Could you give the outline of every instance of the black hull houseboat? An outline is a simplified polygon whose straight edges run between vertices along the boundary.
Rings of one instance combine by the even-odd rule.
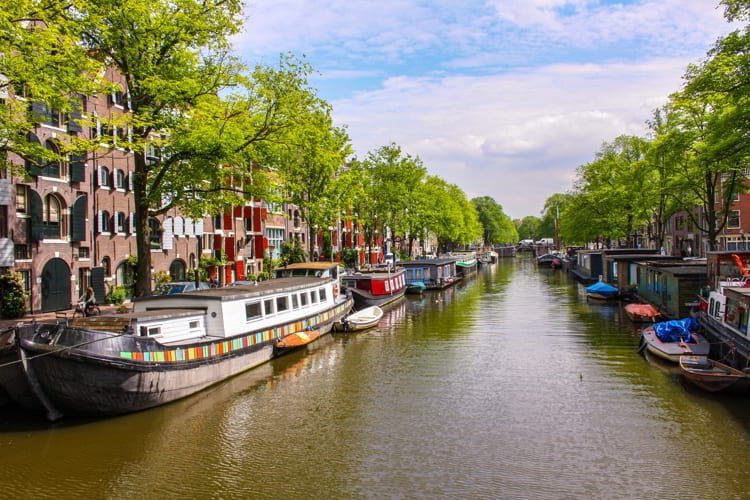
[[[352,300],[338,293],[335,280],[328,278],[301,277],[279,279],[252,285],[203,290],[176,295],[151,297],[135,301],[135,311],[130,314],[84,318],[68,323],[32,325],[19,328],[20,357],[33,393],[46,409],[48,418],[55,419],[63,415],[116,415],[150,408],[185,397],[269,360],[274,356],[276,343],[298,332],[313,330],[326,333],[351,310]]]

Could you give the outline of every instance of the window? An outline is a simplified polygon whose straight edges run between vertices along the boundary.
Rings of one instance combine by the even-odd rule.
[[[299,301],[298,296],[297,294],[293,294],[292,297],[292,308],[294,309],[298,309],[299,307]]]
[[[286,296],[281,296],[276,298],[276,310],[277,312],[281,312],[285,311],[289,309],[289,304],[288,297]]]
[[[105,167],[100,166],[99,169],[99,186],[102,187],[109,187],[110,184],[109,179],[109,170]]]
[[[740,227],[740,210],[734,210],[729,212],[727,222],[727,228],[735,228],[735,229]]]
[[[117,189],[125,189],[125,174],[123,170],[117,169],[115,172],[115,186],[113,186]]]
[[[272,299],[268,299],[264,300],[264,311],[266,316],[273,315],[274,313],[274,300]]]
[[[251,303],[246,303],[245,307],[246,311],[246,321],[252,321],[258,319],[262,317],[261,302],[249,302]]]
[[[154,218],[150,218],[148,221],[149,231],[149,242],[151,250],[161,250],[161,226],[158,220]]]
[[[56,109],[50,108],[45,118],[44,123],[53,127],[60,128],[64,127],[65,122],[65,118],[63,113]]]
[[[31,259],[28,245],[24,244],[14,244],[14,256],[16,260],[27,260]]]
[[[321,303],[326,301],[326,291],[324,288],[320,288],[319,291],[319,295]]]
[[[64,167],[59,147],[53,140],[46,140],[45,147],[55,158],[46,163],[44,167],[41,169],[40,174],[43,176],[55,178],[60,178],[64,173]]]
[[[117,212],[115,215],[115,233],[125,233],[126,217],[125,213],[121,212]]]
[[[114,129],[112,125],[105,122],[101,122],[99,127],[100,131],[99,136],[103,142],[107,142],[112,141],[114,133]]]
[[[125,94],[121,89],[117,88],[111,93],[110,98],[112,105],[120,107],[124,107],[125,103]]]
[[[189,329],[192,330],[198,329],[200,325],[199,322],[200,321],[190,321],[189,324]]]
[[[86,259],[90,258],[90,249],[87,247],[79,247],[78,251],[78,255],[79,259]]]
[[[281,247],[284,237],[285,229],[270,228],[266,228],[266,235],[269,244],[269,248],[272,253],[272,259],[280,258]]]
[[[312,290],[314,291],[310,291],[310,294],[311,304],[314,304],[318,302],[318,295],[316,290]]]
[[[22,279],[23,287],[24,291],[27,292],[27,296],[29,294],[31,287],[31,277],[30,270],[20,270],[18,271],[20,274]]]
[[[160,328],[161,327],[149,327],[148,330],[148,335],[151,336],[158,335],[161,333]]]
[[[304,293],[300,293],[301,308],[302,307],[306,307],[308,304],[308,296],[307,292],[302,292]]]
[[[0,238],[8,238],[8,209],[7,205],[0,205]]]
[[[48,195],[46,198],[47,201],[46,206],[46,222],[53,223],[60,223],[60,218],[61,208],[59,200],[53,195]]]
[[[101,260],[101,267],[103,268],[105,277],[106,276],[111,276],[111,262],[109,258],[110,257],[103,257]]]
[[[28,209],[28,186],[24,185],[16,185],[16,213],[27,213]]]
[[[99,214],[99,233],[111,233],[111,225],[110,216],[109,212],[105,211],[101,211]]]

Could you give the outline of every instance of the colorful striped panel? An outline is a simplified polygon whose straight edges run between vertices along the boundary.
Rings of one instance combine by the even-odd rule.
[[[345,311],[347,303],[319,314],[313,318],[300,321],[224,341],[215,342],[209,345],[187,348],[177,348],[173,350],[146,352],[120,352],[120,358],[124,359],[149,362],[168,363],[220,357],[249,347],[294,333],[299,332],[326,322]]]

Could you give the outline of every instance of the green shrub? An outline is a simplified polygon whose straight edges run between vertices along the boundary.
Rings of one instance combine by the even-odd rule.
[[[257,275],[257,280],[260,281],[264,281],[269,279],[270,277],[269,273],[265,271],[263,271]]]
[[[257,278],[258,277],[254,274],[248,274],[245,279],[248,281],[255,281]]]
[[[343,248],[343,255],[342,259],[346,267],[351,268],[356,268],[358,259],[359,253],[356,249],[350,248]]]
[[[111,287],[106,295],[105,300],[108,304],[117,305],[121,305],[127,297],[127,289],[123,286],[118,286],[114,287]]]
[[[23,285],[23,280],[19,272],[7,272],[0,275],[0,293],[2,296],[2,301],[0,304],[0,312],[4,318],[17,318],[21,317],[25,314],[27,297]]]
[[[128,306],[124,305],[119,305],[117,309],[116,308],[116,312],[120,314],[124,314],[130,312],[130,308]]]

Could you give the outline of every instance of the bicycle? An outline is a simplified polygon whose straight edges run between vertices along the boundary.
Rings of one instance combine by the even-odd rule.
[[[85,308],[83,303],[78,303],[72,315],[72,319],[79,317],[84,317],[97,316],[102,314],[101,310],[97,304],[94,304],[89,307],[87,312]]]

